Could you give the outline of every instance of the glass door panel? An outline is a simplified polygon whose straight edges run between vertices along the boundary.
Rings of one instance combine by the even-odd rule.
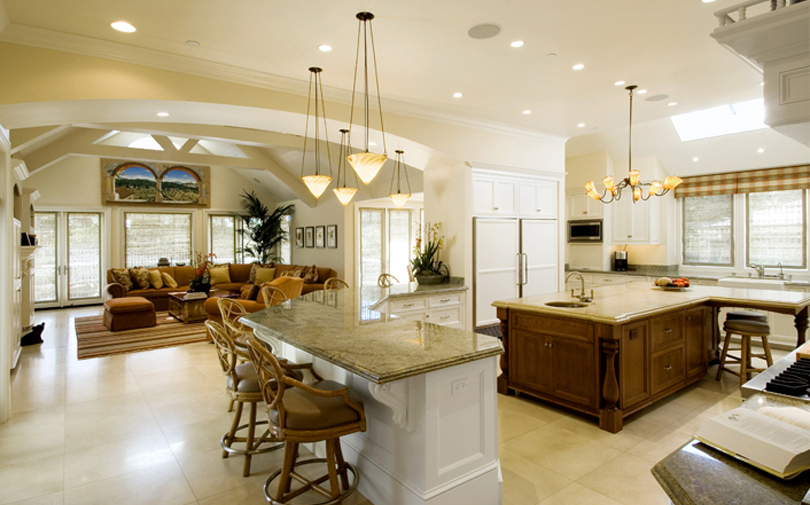
[[[388,273],[394,276],[401,282],[409,282],[408,266],[410,261],[412,243],[411,236],[412,217],[411,210],[407,209],[401,210],[388,210],[389,222],[389,240],[388,245],[389,269]]]
[[[68,242],[67,260],[68,286],[68,300],[74,300],[101,297],[101,216],[97,213],[68,213],[67,218]]]
[[[34,256],[35,272],[35,303],[57,302],[59,285],[57,272],[58,264],[57,213],[49,212],[45,213],[39,212],[35,214],[35,227],[39,244]]]
[[[383,239],[383,221],[384,209],[360,209],[360,262],[361,266],[360,275],[360,286],[376,286],[379,275],[383,273],[384,250]]]

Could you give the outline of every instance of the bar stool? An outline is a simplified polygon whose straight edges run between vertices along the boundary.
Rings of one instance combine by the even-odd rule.
[[[326,280],[323,287],[323,290],[326,291],[341,290],[339,289],[349,288],[349,285],[344,281],[338,278],[334,277]]]
[[[733,311],[728,313],[723,329],[726,334],[715,380],[720,380],[724,370],[740,377],[740,387],[749,379],[751,372],[762,372],[764,368],[754,368],[750,362],[753,357],[763,358],[770,367],[773,363],[768,341],[770,331],[766,315],[761,313],[745,311]],[[751,337],[757,337],[761,339],[764,352],[760,354],[751,353]],[[731,334],[738,334],[741,338],[741,348],[730,348]],[[739,363],[739,372],[729,369],[726,365],[727,358]],[[729,355],[729,351],[735,351],[740,350],[740,356]]]
[[[268,411],[269,429],[274,436],[283,441],[285,449],[282,468],[272,474],[265,483],[264,494],[267,501],[274,505],[281,505],[308,491],[315,491],[329,500],[318,505],[337,505],[356,489],[360,477],[355,468],[343,459],[339,437],[367,430],[363,401],[355,391],[337,382],[322,379],[315,374],[311,364],[303,365],[289,365],[281,363],[254,337],[247,337],[248,349],[256,368]],[[324,441],[326,445],[326,458],[298,461],[298,444]],[[296,472],[297,467],[317,463],[327,463],[327,474],[310,480]],[[310,386],[289,377],[283,371],[309,368],[318,381]],[[278,477],[279,481],[275,494],[271,496],[269,486]],[[292,490],[292,480],[303,484],[298,489]],[[328,480],[330,485],[328,490],[319,485]],[[353,475],[350,483],[348,475],[349,471]]]
[[[222,318],[224,326],[236,347],[237,356],[244,361],[249,359],[245,337],[253,334],[253,329],[245,325],[238,320],[242,317],[248,314],[246,310],[237,300],[226,298],[219,298],[217,302]]]
[[[226,329],[216,321],[207,320],[205,324],[213,338],[223,373],[226,377],[226,391],[232,402],[236,404],[236,409],[230,430],[222,437],[221,444],[223,451],[222,457],[226,458],[231,454],[240,454],[245,456],[243,471],[243,476],[250,476],[251,455],[264,453],[283,448],[283,443],[277,443],[270,447],[259,447],[267,442],[282,442],[274,437],[268,428],[260,437],[255,438],[255,428],[259,425],[267,424],[267,421],[256,422],[256,404],[265,400],[259,382],[256,370],[252,362],[247,362],[237,365],[237,352],[233,342]],[[244,403],[250,403],[250,411],[248,424],[240,425]],[[245,443],[245,449],[233,448],[234,443]],[[238,437],[237,433],[247,428],[247,433],[245,437]],[[272,388],[272,383],[267,385]]]
[[[378,286],[382,288],[389,287],[400,282],[398,280],[394,275],[383,273],[378,278],[377,282]]]

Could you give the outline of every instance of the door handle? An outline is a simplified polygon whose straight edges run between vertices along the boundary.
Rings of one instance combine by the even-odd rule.
[[[524,270],[523,279],[523,283],[524,285],[528,284],[529,280],[528,273],[528,257],[527,253],[523,253],[523,266]]]
[[[518,279],[517,285],[522,287],[523,282],[522,277],[523,277],[522,273],[521,258],[521,253],[517,253],[516,256]]]

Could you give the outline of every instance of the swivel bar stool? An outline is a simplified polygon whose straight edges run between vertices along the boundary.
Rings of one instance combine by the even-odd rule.
[[[746,311],[733,311],[728,313],[722,330],[726,333],[717,371],[716,380],[720,380],[724,371],[737,375],[740,379],[740,387],[749,380],[751,372],[762,372],[764,368],[754,368],[751,362],[752,357],[758,357],[766,360],[767,366],[771,366],[773,362],[768,341],[770,330],[767,320],[767,315],[756,312]],[[764,353],[756,354],[751,352],[751,337],[760,337]],[[730,348],[731,334],[740,334],[741,344],[740,348]],[[739,363],[739,371],[730,370],[726,365],[728,359]],[[740,357],[729,354],[729,351],[736,351],[740,351]]]
[[[273,505],[285,504],[294,498],[308,491],[315,491],[328,499],[320,505],[337,505],[356,489],[359,478],[357,471],[343,459],[339,437],[367,430],[363,401],[355,391],[337,382],[322,379],[315,374],[311,364],[301,365],[290,365],[279,362],[255,337],[247,337],[248,347],[251,358],[256,365],[260,385],[267,406],[270,432],[277,438],[284,441],[285,449],[282,468],[271,475],[264,485],[265,498]],[[298,461],[298,444],[325,441],[327,458]],[[327,463],[327,473],[316,478],[309,479],[295,471],[298,467],[317,463]],[[284,372],[309,368],[317,380],[311,386],[290,377]],[[278,477],[279,481],[275,493],[271,495],[270,485]],[[299,488],[292,490],[293,480],[303,485]],[[330,485],[327,490],[319,485],[328,480]],[[349,471],[353,478],[349,480]]]

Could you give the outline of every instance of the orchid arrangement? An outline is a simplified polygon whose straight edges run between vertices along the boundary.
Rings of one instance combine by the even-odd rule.
[[[432,225],[426,222],[421,228],[421,232],[418,237],[413,251],[414,255],[411,261],[411,265],[414,275],[441,275],[446,277],[449,273],[447,267],[438,257],[444,243],[444,237],[441,231],[441,223],[436,223]]]

